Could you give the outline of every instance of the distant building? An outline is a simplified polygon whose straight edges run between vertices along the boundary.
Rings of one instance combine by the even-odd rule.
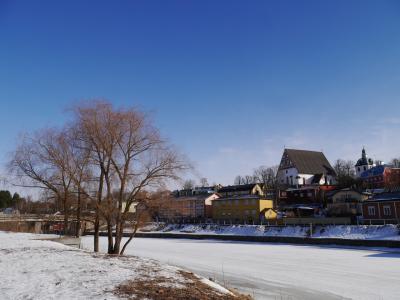
[[[216,221],[228,223],[253,223],[257,224],[268,219],[276,218],[277,213],[273,210],[274,206],[274,199],[267,199],[260,184],[247,184],[245,185],[238,185],[223,187],[217,193],[222,197],[212,202],[213,218]]]
[[[361,173],[360,178],[363,183],[365,188],[371,189],[388,188],[392,188],[400,186],[400,168],[395,168],[391,166],[387,165],[379,165],[371,168]]]
[[[234,197],[242,196],[243,195],[247,195],[264,196],[264,192],[262,187],[261,184],[245,184],[243,185],[239,185],[227,186],[223,187],[218,190],[218,194],[223,198]]]
[[[372,159],[367,157],[365,148],[362,149],[362,154],[360,160],[359,158],[357,162],[355,165],[355,173],[357,178],[359,178],[363,172],[364,172],[374,167],[375,167],[375,165]]]
[[[314,151],[291,149],[285,149],[283,154],[281,160],[277,174],[277,182],[279,186],[296,187],[310,185],[332,185],[336,183],[336,173],[322,152]]]
[[[335,186],[329,185],[324,186],[320,185],[306,185],[292,188],[288,188],[284,190],[279,190],[279,199],[278,204],[279,208],[286,208],[295,207],[299,205],[304,205],[318,207],[323,207],[325,203],[327,196],[325,196],[335,188]]]
[[[220,197],[217,193],[210,193],[204,190],[201,193],[198,189],[195,193],[193,190],[182,190],[178,191],[175,191],[171,193],[161,193],[158,197],[159,199],[152,200],[152,207],[151,207],[153,218],[160,221],[185,222],[194,222],[203,221],[208,218],[211,218],[212,205],[212,201]]]
[[[329,215],[334,216],[356,216],[362,214],[362,202],[368,199],[371,195],[370,193],[357,191],[358,190],[347,188],[332,192],[329,203],[327,205]]]
[[[363,219],[365,224],[375,224],[396,223],[396,224],[400,223],[400,192],[395,193],[391,192],[379,193],[381,194],[374,195],[372,199],[364,201],[362,205]]]

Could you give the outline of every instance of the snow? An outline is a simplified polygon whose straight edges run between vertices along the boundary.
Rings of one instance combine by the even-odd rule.
[[[151,278],[163,277],[171,278],[177,287],[188,282],[179,273],[180,268],[159,263],[151,259],[127,256],[121,257],[113,257],[73,248],[55,242],[44,240],[55,236],[38,235],[23,233],[8,233],[0,231],[0,296],[1,300],[16,299],[119,299],[112,292],[116,286],[127,280],[133,280],[147,275]],[[221,292],[230,293],[212,282],[208,284]]]
[[[188,269],[207,278],[214,278],[219,282],[226,283],[228,287],[238,288],[240,291],[254,295],[255,299],[305,299],[309,300],[326,299],[345,299],[382,300],[400,299],[400,250],[379,248],[373,249],[325,246],[309,246],[218,241],[205,240],[136,238],[128,248],[127,253],[141,257],[154,259]],[[91,249],[93,236],[85,236],[83,240],[83,246]],[[101,249],[106,250],[106,238],[101,238]]]
[[[206,284],[212,288],[220,292],[220,293],[233,295],[233,293],[228,290],[220,285],[210,280],[205,278],[201,278],[200,281],[205,284]]]
[[[163,226],[157,226],[153,224],[141,229],[145,232],[162,232],[181,233],[204,234],[234,235],[257,236],[274,236],[297,237],[309,237],[310,229],[308,226],[274,226],[252,225],[232,225],[226,226],[222,225],[204,224],[200,225],[196,224],[177,225],[175,224]],[[329,226],[314,226],[312,238],[334,238],[353,239],[394,240],[400,240],[400,228],[396,225],[333,225]]]

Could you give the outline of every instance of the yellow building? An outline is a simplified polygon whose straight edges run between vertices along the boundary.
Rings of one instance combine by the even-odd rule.
[[[213,219],[216,221],[228,223],[260,223],[267,220],[267,218],[276,218],[276,212],[273,210],[274,206],[274,201],[271,199],[265,199],[263,191],[259,184],[250,184],[248,185],[241,185],[224,187],[217,192],[222,197],[213,201],[212,200]]]

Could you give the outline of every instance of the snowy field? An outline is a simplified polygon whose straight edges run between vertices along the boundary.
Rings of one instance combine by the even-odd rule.
[[[219,281],[252,295],[257,299],[293,300],[298,299],[316,300],[325,299],[372,299],[381,300],[400,299],[400,249],[377,249],[345,248],[322,246],[305,246],[281,244],[268,244],[199,240],[135,238],[127,250],[127,254],[148,258],[153,258],[163,262],[186,268],[204,276],[215,278]],[[87,236],[83,238],[83,246],[91,250],[93,236]],[[101,238],[102,251],[106,249],[106,238]]]
[[[0,231],[0,300],[33,299],[119,299],[113,292],[116,286],[128,280],[143,279],[144,277],[158,279],[162,277],[169,279],[177,287],[188,284],[187,279],[182,277],[179,268],[162,264],[150,259],[130,257],[111,257],[92,253],[62,245],[58,243],[44,240],[50,236],[21,233],[8,233]],[[226,289],[203,278],[201,281],[213,287],[219,293],[229,293]]]
[[[144,231],[151,232],[191,233],[196,234],[209,234],[232,235],[263,236],[308,237],[311,229],[307,226],[291,226],[279,227],[251,225],[234,225],[230,226],[208,225],[199,225],[195,224],[158,226],[153,224],[143,228]],[[314,226],[312,237],[317,238],[332,238],[355,239],[393,240],[400,240],[400,228],[396,225],[334,225],[330,226]]]

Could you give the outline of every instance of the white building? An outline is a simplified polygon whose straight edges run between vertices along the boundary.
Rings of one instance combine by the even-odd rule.
[[[283,154],[277,174],[277,183],[281,185],[293,186],[316,185],[330,185],[336,183],[336,173],[322,152],[303,150],[289,149],[285,149]]]
[[[359,158],[355,166],[355,173],[357,178],[359,178],[363,172],[364,172],[370,169],[375,166],[375,165],[372,159],[367,157],[366,152],[364,147],[362,150],[362,155],[360,159]]]

